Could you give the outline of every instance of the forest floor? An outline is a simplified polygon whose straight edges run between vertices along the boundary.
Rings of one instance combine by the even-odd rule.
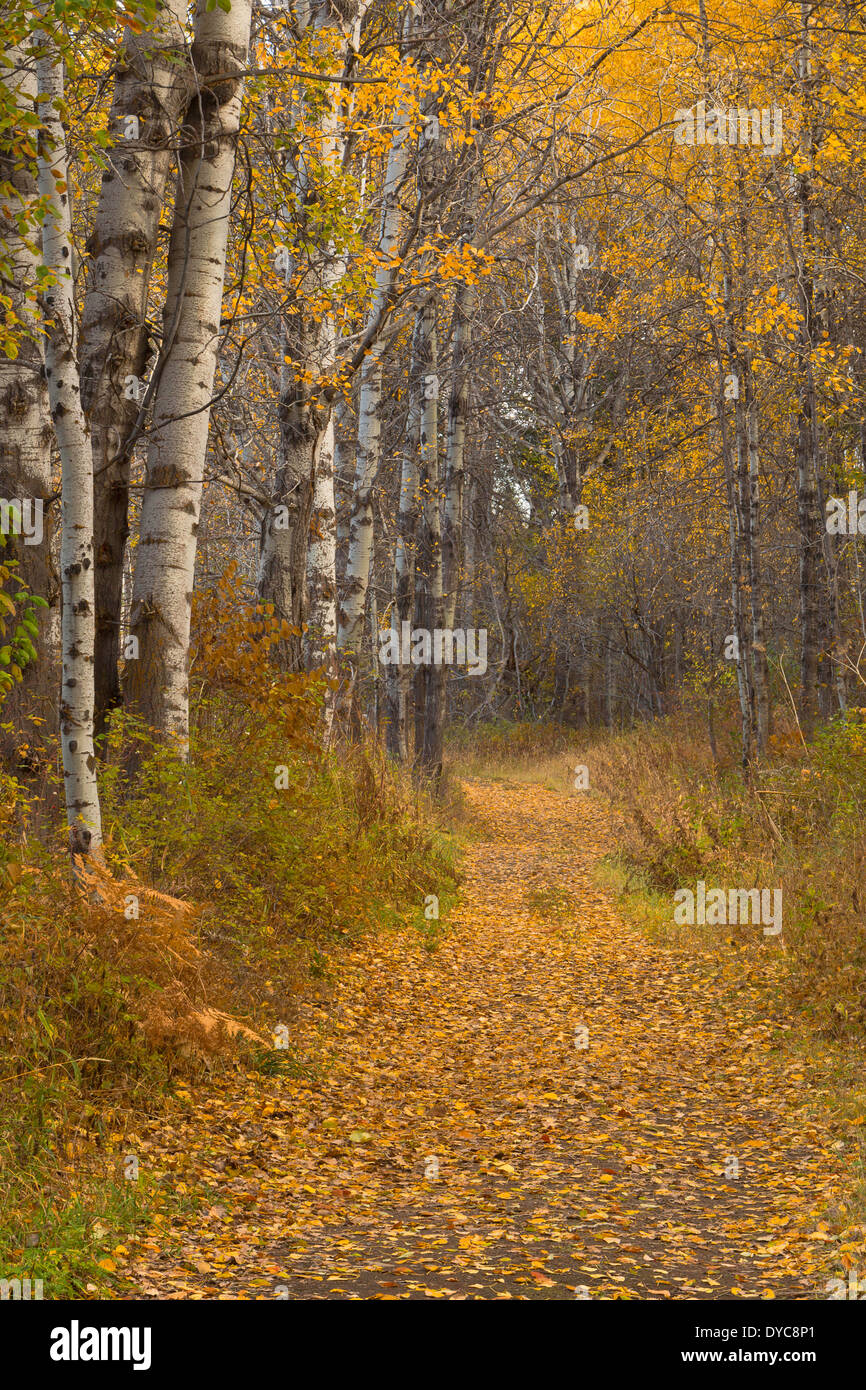
[[[852,1179],[817,1076],[783,1046],[753,978],[776,944],[711,961],[664,949],[622,919],[593,866],[612,846],[600,801],[528,784],[471,782],[463,787],[471,821],[460,900],[432,952],[419,936],[392,929],[354,942],[342,958],[327,1007],[311,1003],[291,1031],[301,1039],[287,1074],[225,1074],[181,1090],[182,1116],[167,1130],[164,1117],[139,1136],[140,1161],[171,1190],[200,1199],[185,1215],[166,1215],[121,1253],[126,1296],[162,1298],[567,1299],[820,1299],[840,1247],[838,1210]]]

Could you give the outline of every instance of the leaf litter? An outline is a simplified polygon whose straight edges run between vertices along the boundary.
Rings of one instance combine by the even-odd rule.
[[[474,782],[464,788],[478,830],[467,846],[463,890],[435,953],[404,930],[369,935],[346,949],[329,1004],[300,1013],[292,1041],[309,1059],[290,1074],[221,1075],[182,1091],[183,1109],[168,1130],[163,1116],[140,1137],[142,1159],[168,1190],[200,1199],[186,1215],[159,1216],[123,1266],[131,1296],[190,1299],[806,1299],[822,1297],[830,1264],[866,1262],[866,1229],[834,1220],[852,1183],[849,1161],[827,1107],[817,1107],[808,1064],[777,1049],[754,974],[771,967],[771,952],[733,953],[710,975],[697,959],[665,949],[622,920],[610,892],[598,885],[592,866],[612,846],[603,808],[592,798],[560,795],[542,787]]]

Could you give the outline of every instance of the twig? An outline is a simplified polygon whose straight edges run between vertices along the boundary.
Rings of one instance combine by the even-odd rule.
[[[804,748],[809,749],[802,732],[799,719],[796,708],[784,670],[783,661],[780,656],[779,661],[780,669],[793,710],[798,731]]]
[[[81,1057],[76,1059],[70,1058],[22,1073],[0,1078],[0,1085],[4,1084],[9,1081],[19,1080],[55,1067],[86,1062],[99,1062],[112,1065],[112,1059],[93,1057]]]

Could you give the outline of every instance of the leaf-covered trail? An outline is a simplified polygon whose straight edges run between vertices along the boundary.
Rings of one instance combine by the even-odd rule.
[[[311,1073],[293,1077],[237,1077],[192,1095],[181,1127],[143,1137],[143,1160],[191,1191],[214,1190],[203,1211],[137,1248],[127,1268],[139,1296],[195,1298],[531,1298],[822,1298],[829,1236],[819,1212],[842,1191],[843,1163],[834,1135],[804,1117],[810,1079],[768,1047],[771,1025],[756,1018],[750,989],[650,943],[618,917],[612,899],[593,882],[590,862],[610,846],[603,813],[597,802],[536,787],[475,783],[465,789],[482,830],[469,847],[461,902],[437,952],[429,954],[405,931],[362,940],[344,960]]]

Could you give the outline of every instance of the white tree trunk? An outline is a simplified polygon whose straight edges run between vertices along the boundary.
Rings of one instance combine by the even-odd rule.
[[[311,625],[306,645],[307,656],[315,665],[335,663],[336,544],[333,473],[334,443],[331,402],[323,389],[336,359],[336,328],[332,312],[306,314],[306,304],[330,295],[346,271],[345,258],[333,243],[319,246],[313,258],[307,248],[301,257],[306,267],[297,283],[294,263],[287,277],[293,282],[291,311],[284,317],[280,401],[280,462],[271,506],[263,522],[257,593],[260,601],[272,603],[277,617],[285,619],[297,634],[281,645],[283,661],[291,670],[301,665],[303,647],[300,632],[306,617]],[[313,0],[298,12],[298,26],[326,31],[338,28],[337,43],[330,42],[329,60],[335,67],[344,66],[357,41],[366,3],[351,5],[341,14],[322,0]],[[322,172],[325,183],[340,171],[345,143],[342,116],[343,93],[337,84],[328,91],[328,106],[321,118]],[[297,153],[295,172],[295,204],[302,221],[307,206],[318,195],[304,153]],[[305,114],[306,98],[299,96],[296,103],[298,117]],[[308,249],[313,237],[302,238]]]
[[[349,531],[348,555],[338,627],[338,647],[356,664],[359,658],[363,633],[363,624],[373,547],[373,490],[379,466],[381,434],[380,412],[383,386],[382,349],[381,335],[373,343],[361,369],[360,398],[358,416],[358,444]],[[395,113],[393,134],[386,167],[374,297],[367,326],[381,322],[385,307],[392,296],[397,270],[394,263],[400,232],[400,189],[406,175],[410,150],[408,113],[406,105],[401,101]]]
[[[61,553],[62,611],[62,674],[60,728],[67,818],[73,855],[92,853],[101,846],[102,834],[93,740],[95,608],[93,550],[93,472],[90,442],[81,402],[77,360],[68,164],[65,135],[60,115],[63,99],[63,67],[55,48],[43,35],[36,35],[40,56],[37,64],[40,104],[39,190],[48,211],[43,227],[43,258],[55,281],[43,294],[45,329],[45,368],[50,408],[62,464],[62,530]]]
[[[45,386],[40,317],[35,299],[40,255],[32,243],[39,238],[35,213],[38,195],[37,181],[30,158],[22,147],[23,122],[0,135],[0,182],[9,186],[4,209],[0,207],[0,243],[10,271],[0,280],[0,293],[8,297],[19,327],[11,329],[9,350],[0,350],[0,496],[7,500],[29,499],[42,517],[42,542],[28,545],[19,536],[7,535],[3,551],[3,560],[15,559],[14,590],[23,582],[31,592],[54,604],[56,592],[50,561],[51,539],[49,501],[52,491],[51,448],[52,432]],[[35,642],[39,660],[25,668],[23,682],[10,691],[3,703],[3,721],[14,728],[8,738],[0,731],[0,747],[18,764],[17,747],[24,741],[31,745],[40,741],[39,726],[30,722],[29,715],[49,716],[56,703],[56,672],[51,641],[52,613],[41,607],[35,612],[40,632]],[[32,113],[37,89],[35,60],[16,46],[0,57],[0,77],[18,111]],[[30,235],[22,235],[17,219],[22,219]]]
[[[205,95],[192,98],[181,163],[170,244],[164,326],[164,363],[155,395],[133,589],[130,633],[138,642],[138,659],[128,663],[129,702],[153,729],[175,739],[179,753],[186,755],[189,729],[188,672],[191,607],[202,490],[220,325],[234,167],[251,20],[251,0],[233,0],[230,11],[206,10],[206,0],[199,0],[195,21],[193,64]],[[218,73],[222,80],[207,84]]]
[[[337,422],[335,416],[345,414],[337,407],[331,408],[319,447],[313,496],[310,538],[307,566],[307,580],[310,599],[309,620],[309,654],[311,663],[324,666],[336,677],[337,657],[337,526],[335,474],[338,456]],[[341,95],[338,89],[331,89],[329,110],[324,119],[327,161],[335,171],[341,164],[345,147],[345,134],[338,115]],[[336,325],[332,313],[324,326],[323,359],[319,373],[332,369],[336,359],[337,345]],[[332,248],[325,271],[326,284],[333,287],[345,272],[345,259],[335,256]],[[357,49],[362,21],[369,5],[363,0],[357,11],[351,40]],[[334,714],[334,701],[330,691],[326,701],[325,720],[329,732]],[[341,56],[344,62],[348,52],[349,39],[347,35]]]
[[[168,177],[179,125],[193,90],[185,30],[187,0],[159,0],[152,28],[137,34],[126,28],[109,118],[110,146],[88,249],[91,255],[81,326],[81,396],[90,426],[95,478],[96,628],[96,699],[98,727],[107,709],[119,703],[120,612],[125,544],[128,533],[129,455],[124,446],[145,406],[145,369],[148,353],[146,318],[149,282]]]
[[[335,423],[332,411],[320,444],[313,497],[311,535],[308,557],[307,574],[310,597],[309,622],[309,654],[311,664],[333,668],[336,650],[336,526],[334,477]]]

